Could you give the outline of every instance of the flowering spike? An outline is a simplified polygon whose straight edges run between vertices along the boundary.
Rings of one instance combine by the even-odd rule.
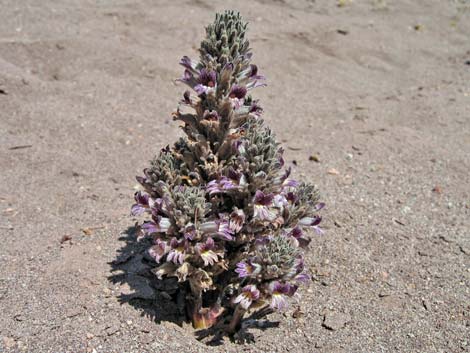
[[[271,130],[260,117],[263,111],[257,100],[252,97],[253,89],[265,86],[265,77],[259,74],[258,66],[252,63],[252,55],[246,35],[247,25],[238,12],[227,11],[216,15],[215,21],[206,28],[206,36],[201,43],[199,61],[185,56],[179,61],[184,70],[180,81],[189,87],[183,94],[173,118],[179,121],[186,136],[178,140],[174,145],[163,148],[137,180],[145,191],[134,194],[135,202],[131,209],[133,216],[149,215],[141,225],[142,233],[153,241],[147,253],[157,264],[152,271],[160,281],[172,276],[177,279],[181,293],[180,298],[185,298],[189,318],[196,329],[208,328],[220,321],[231,320],[226,327],[232,333],[239,328],[245,312],[263,306],[283,311],[300,284],[305,284],[310,278],[305,269],[303,250],[309,243],[308,231],[321,232],[319,211],[323,208],[316,186],[290,179],[291,169],[284,167],[283,151]]]

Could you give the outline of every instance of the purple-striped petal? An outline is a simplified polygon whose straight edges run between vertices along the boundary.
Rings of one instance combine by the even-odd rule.
[[[245,87],[235,84],[236,85],[233,85],[229,94],[229,97],[232,98],[242,99],[246,96],[247,90]]]
[[[243,309],[247,310],[251,305],[253,302],[259,299],[260,293],[258,289],[257,289],[255,285],[248,285],[244,287],[243,286],[242,292],[234,299],[234,303],[239,303]]]

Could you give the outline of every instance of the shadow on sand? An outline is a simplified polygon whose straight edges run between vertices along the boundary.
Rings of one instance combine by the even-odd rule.
[[[148,239],[137,240],[138,227],[129,227],[122,235],[119,239],[123,244],[122,248],[118,249],[116,259],[110,263],[112,275],[107,279],[114,284],[120,284],[122,287],[122,291],[118,298],[121,304],[128,304],[141,311],[142,315],[148,316],[157,323],[164,321],[168,321],[181,326],[187,319],[184,307],[184,299],[179,294],[178,288],[179,288],[176,278],[169,278],[164,280],[160,280],[150,271],[157,265],[146,254],[146,249],[151,245]]]

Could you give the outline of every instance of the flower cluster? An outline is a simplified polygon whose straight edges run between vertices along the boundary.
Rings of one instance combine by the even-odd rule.
[[[246,311],[269,306],[274,309],[283,310],[300,285],[310,280],[304,265],[303,250],[309,243],[308,232],[310,228],[321,234],[319,210],[323,207],[316,187],[290,178],[291,169],[284,167],[283,152],[272,132],[261,119],[262,109],[250,93],[254,88],[264,86],[264,77],[258,73],[258,67],[251,63],[251,54],[248,41],[245,37],[247,26],[238,13],[228,11],[217,15],[214,23],[206,27],[206,37],[201,43],[199,60],[195,61],[185,56],[180,63],[184,68],[183,76],[179,80],[188,86],[173,119],[182,122],[182,128],[186,136],[170,147],[163,148],[142,177],[137,178],[144,191],[135,193],[135,203],[132,207],[132,215],[148,214],[147,219],[141,225],[141,229],[154,243],[147,251],[156,263],[153,271],[158,278],[176,277],[181,284],[181,290],[188,290],[185,296],[193,324],[197,328],[207,328],[221,321],[236,329]]]

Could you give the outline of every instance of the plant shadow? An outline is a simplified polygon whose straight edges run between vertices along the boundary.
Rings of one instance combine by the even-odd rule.
[[[113,285],[117,284],[121,285],[121,292],[118,296],[119,303],[131,305],[143,315],[149,317],[157,323],[164,321],[172,322],[180,326],[188,320],[184,308],[184,300],[179,293],[176,278],[172,278],[159,280],[151,271],[156,265],[151,258],[146,255],[146,251],[151,245],[148,239],[137,240],[139,228],[133,225],[125,230],[119,240],[123,242],[123,246],[117,250],[116,258],[108,264],[111,266],[111,275],[107,278]]]

